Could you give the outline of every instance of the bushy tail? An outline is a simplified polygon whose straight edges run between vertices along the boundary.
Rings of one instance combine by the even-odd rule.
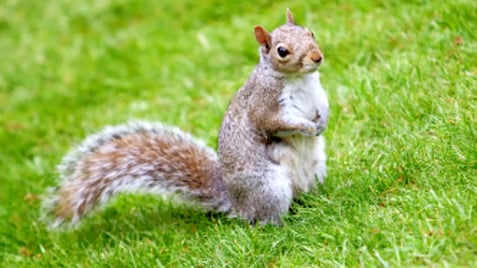
[[[117,194],[124,192],[136,193],[141,192],[163,194],[176,194],[182,198],[207,209],[222,212],[228,212],[231,208],[231,204],[222,180],[217,154],[200,141],[174,127],[165,126],[159,123],[135,122],[112,127],[107,127],[102,131],[89,137],[73,151],[66,155],[58,168],[60,173],[61,179],[60,185],[51,191],[50,195],[45,199],[44,204],[47,210],[54,218],[53,227],[57,227],[66,222],[75,224],[90,211],[99,205],[104,204]]]

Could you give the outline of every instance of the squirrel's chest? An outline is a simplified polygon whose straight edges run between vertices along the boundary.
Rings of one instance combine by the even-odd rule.
[[[328,120],[328,113],[329,108],[327,95],[321,85],[318,73],[312,73],[300,79],[289,80],[285,82],[285,86],[279,99],[280,106],[283,111],[294,116],[298,116],[311,120],[315,120],[318,113],[322,120]]]

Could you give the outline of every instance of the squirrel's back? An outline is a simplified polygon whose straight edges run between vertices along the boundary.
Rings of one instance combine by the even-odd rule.
[[[183,199],[190,200],[206,209],[212,209],[216,211],[229,211],[231,206],[221,178],[221,173],[216,153],[200,141],[174,127],[166,126],[159,123],[135,122],[113,127],[107,127],[102,131],[89,137],[81,144],[64,158],[58,169],[62,180],[60,186],[55,189],[46,203],[49,210],[55,218],[55,226],[66,220],[74,224],[88,212],[96,206],[105,203],[112,197],[121,192],[140,192],[164,194],[176,194]]]

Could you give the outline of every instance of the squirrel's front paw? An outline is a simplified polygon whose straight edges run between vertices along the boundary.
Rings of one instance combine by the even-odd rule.
[[[309,122],[312,124],[307,124],[307,126],[301,130],[302,134],[306,136],[316,136],[320,134],[323,130],[320,124],[315,122]]]
[[[311,127],[307,127],[303,132],[304,135],[309,136],[315,136],[316,134],[316,127],[314,126],[309,126]]]
[[[319,136],[326,128],[327,127],[325,123],[319,122],[317,122],[315,126],[315,131],[314,135],[317,136]]]
[[[318,136],[326,129],[327,125],[326,119],[325,121],[320,115],[320,114],[317,110],[316,113],[315,118],[311,121],[315,123],[314,135],[317,136]]]

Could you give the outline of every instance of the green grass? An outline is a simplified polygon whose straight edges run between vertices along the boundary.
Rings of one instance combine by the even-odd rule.
[[[178,267],[310,267],[381,267],[429,266],[434,267],[477,267],[477,2],[472,0],[440,1],[291,1],[286,4],[259,0],[248,3],[244,1],[190,1],[86,0],[28,1],[4,0],[0,9],[0,267]],[[229,99],[245,80],[257,61],[257,45],[253,36],[253,26],[260,23],[270,30],[283,23],[285,7],[290,7],[298,21],[314,31],[325,55],[325,62],[321,69],[322,81],[329,95],[332,112],[327,132],[329,176],[319,192],[304,195],[281,227],[254,228],[235,220],[212,216],[148,196],[122,196],[103,211],[87,219],[79,229],[63,233],[49,231],[40,219],[40,195],[56,181],[55,166],[71,146],[104,126],[134,119],[158,120],[181,127],[215,147],[218,126]]]

